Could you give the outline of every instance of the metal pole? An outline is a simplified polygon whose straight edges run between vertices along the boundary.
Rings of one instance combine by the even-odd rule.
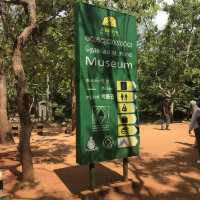
[[[126,181],[128,180],[128,158],[124,158],[123,161],[123,180]]]
[[[92,190],[94,190],[95,186],[95,164],[94,163],[90,163],[89,166],[89,174],[90,188]]]

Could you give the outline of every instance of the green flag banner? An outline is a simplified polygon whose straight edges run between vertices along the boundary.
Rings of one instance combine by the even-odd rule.
[[[117,158],[124,158],[130,156],[135,156],[139,154],[139,143],[138,110],[137,95],[138,89],[136,69],[136,20],[134,16],[106,9],[83,3],[78,3],[76,7],[76,27],[75,31],[76,37],[76,77],[77,107],[77,162],[80,164],[87,164],[99,161],[109,160]]]

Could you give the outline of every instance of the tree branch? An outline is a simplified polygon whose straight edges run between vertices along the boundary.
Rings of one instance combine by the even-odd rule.
[[[15,39],[14,35],[12,34],[13,32],[13,30],[11,30],[11,26],[10,26],[8,18],[9,18],[8,15],[5,10],[6,10],[5,6],[3,2],[0,2],[0,16],[2,23],[4,31],[5,37],[8,38],[6,39],[11,38],[12,41],[16,40]]]
[[[18,0],[18,2],[21,2],[25,9],[27,9],[29,17],[29,24],[22,32],[19,36],[17,40],[17,44],[16,45],[21,49],[23,48],[27,41],[29,36],[30,36],[34,29],[36,29],[36,7],[35,0]],[[23,3],[27,2],[26,3],[26,4]]]
[[[2,2],[12,4],[18,5],[19,3],[20,5],[19,0],[2,0]]]

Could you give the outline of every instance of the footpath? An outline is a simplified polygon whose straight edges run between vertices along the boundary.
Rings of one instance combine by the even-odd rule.
[[[129,178],[132,180],[130,184],[125,185],[119,188],[114,187],[118,184],[121,184],[122,178],[122,162],[118,160],[103,162],[97,165],[96,172],[96,177],[97,187],[104,190],[92,200],[181,200],[200,200],[200,165],[196,164],[197,154],[194,144],[194,136],[188,136],[188,123],[172,123],[169,130],[160,130],[160,126],[155,124],[146,124],[140,126],[141,134],[141,153],[140,157],[135,157],[129,158]],[[78,166],[75,161],[75,135],[61,133],[54,136],[39,136],[35,133],[33,135],[31,143],[33,151],[33,158],[36,178],[40,183],[30,188],[17,188],[16,185],[17,182],[15,176],[8,170],[4,171],[4,183],[5,191],[12,193],[12,200],[77,200],[83,199],[79,193],[89,190],[88,166]],[[4,147],[0,149],[0,153],[6,155],[7,151],[9,159],[14,159],[15,146],[8,148]]]

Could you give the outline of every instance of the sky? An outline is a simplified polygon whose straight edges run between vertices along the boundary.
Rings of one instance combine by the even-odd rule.
[[[168,22],[169,14],[167,12],[163,11],[162,12],[162,7],[163,7],[161,2],[164,2],[168,4],[168,5],[172,5],[174,2],[174,0],[157,0],[157,3],[160,4],[161,10],[157,12],[157,13],[153,19],[153,23],[157,26],[158,30],[162,30],[160,31],[164,30]],[[60,13],[59,16],[62,16],[66,14],[67,13]]]
[[[157,25],[158,30],[164,30],[168,22],[169,14],[167,12],[163,11],[158,11],[157,14],[153,19],[153,23],[156,25]]]
[[[156,26],[157,24],[158,30],[164,30],[168,22],[169,14],[166,12],[161,10],[159,11],[158,11],[156,16],[154,17],[153,21]],[[163,1],[169,5],[172,5],[174,2],[174,0],[165,0]],[[162,9],[162,4],[161,7]]]

